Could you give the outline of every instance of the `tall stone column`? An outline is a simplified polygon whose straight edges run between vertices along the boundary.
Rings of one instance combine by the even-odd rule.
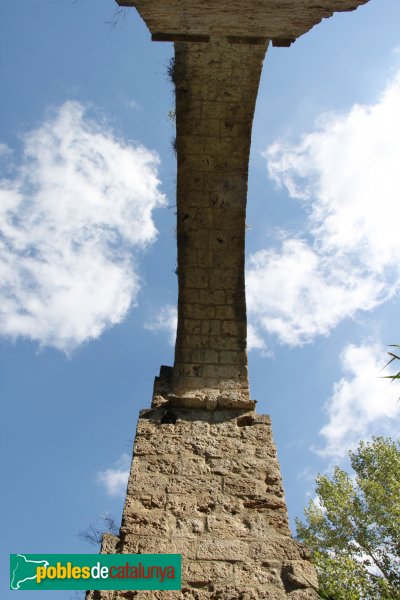
[[[173,76],[176,89],[177,154],[178,160],[177,199],[178,277],[179,285],[178,322],[173,379],[173,392],[178,395],[207,395],[210,399],[225,390],[235,391],[237,400],[249,400],[246,341],[246,309],[244,273],[245,226],[248,167],[252,123],[260,76],[267,43],[253,44],[231,43],[224,38],[216,38],[207,43],[176,43]]]
[[[353,10],[366,0],[246,0],[120,0],[118,4],[136,7],[150,29],[153,40],[175,42],[175,61],[172,72],[176,90],[177,144],[178,169],[177,200],[178,278],[179,282],[178,323],[174,367],[162,367],[154,386],[152,408],[140,413],[126,499],[119,536],[103,535],[102,553],[181,553],[183,562],[183,590],[174,592],[96,591],[87,593],[87,600],[163,599],[212,600],[316,600],[317,580],[306,549],[291,538],[280,473],[269,417],[255,414],[255,402],[250,399],[247,370],[244,268],[245,224],[248,164],[252,122],[263,59],[269,40],[276,46],[288,46],[322,19],[337,11]]]

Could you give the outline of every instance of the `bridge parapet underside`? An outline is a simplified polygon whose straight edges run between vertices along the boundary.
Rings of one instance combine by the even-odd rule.
[[[275,46],[288,46],[318,23],[324,18],[332,16],[334,12],[353,11],[368,0],[214,0],[117,0],[119,5],[135,7],[148,27],[154,41],[198,41],[207,42],[214,37],[226,37],[233,43],[263,43],[270,39]]]

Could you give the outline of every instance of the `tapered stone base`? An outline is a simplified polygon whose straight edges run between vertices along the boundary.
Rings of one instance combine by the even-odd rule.
[[[307,550],[291,538],[279,467],[271,432],[270,418],[251,411],[227,409],[214,411],[180,408],[164,405],[159,408],[141,411],[134,448],[134,454],[119,538],[106,534],[103,539],[102,553],[182,553],[182,592],[88,592],[87,600],[158,599],[228,600],[285,599],[307,599],[318,598],[312,588],[318,584]]]

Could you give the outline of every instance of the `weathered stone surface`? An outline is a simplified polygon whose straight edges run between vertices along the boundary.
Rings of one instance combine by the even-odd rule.
[[[318,586],[318,582],[315,571],[311,564],[307,561],[292,561],[283,565],[282,576],[287,586],[293,586],[293,588],[303,588],[316,587]]]
[[[104,533],[102,537],[101,549],[101,553],[104,554],[112,554],[116,553],[116,547],[119,541],[118,537],[112,534],[108,533]]]
[[[131,553],[181,553],[183,560],[183,591],[165,597],[214,599],[251,598],[257,599],[266,598],[280,600],[291,596],[295,590],[300,590],[305,598],[316,598],[312,589],[316,579],[307,551],[290,537],[283,491],[269,417],[258,415],[251,411],[225,410],[210,411],[173,408],[167,405],[143,413],[138,425],[128,489],[119,538],[104,536],[102,552]],[[117,593],[116,599],[159,597],[132,592]],[[263,458],[255,455],[260,443],[268,449]],[[106,596],[89,596],[91,600],[103,600]],[[166,414],[172,422],[163,422]]]
[[[271,0],[231,0],[168,0],[117,0],[121,6],[135,6],[153,34],[153,39],[174,41],[185,40],[189,41],[197,39],[206,42],[210,36],[227,35],[233,44],[250,43],[257,44],[266,39],[273,40],[276,46],[287,46],[318,23],[324,18],[329,17],[336,11],[350,11],[367,2],[367,0],[300,0],[288,0],[284,2]]]
[[[236,337],[225,337],[222,330],[218,328],[205,317],[201,327],[209,328],[209,334],[205,336],[194,334],[191,329],[193,320],[185,317],[185,310],[191,311],[190,296],[193,289],[183,291],[182,296],[189,299],[183,303],[182,316],[178,322],[178,332],[176,350],[181,365],[178,369],[176,360],[174,368],[162,366],[159,376],[155,378],[153,393],[152,408],[157,408],[167,404],[172,407],[191,409],[191,408],[208,410],[225,409],[255,409],[256,402],[249,398],[247,375],[246,331],[241,329]],[[228,352],[219,352],[199,350],[203,348],[222,350],[230,349],[236,351]],[[190,253],[187,262],[181,261],[187,267],[192,265],[192,257]],[[240,293],[237,297],[238,301],[243,300],[244,282]],[[211,358],[215,364],[210,363]],[[241,251],[240,247],[236,250]]]
[[[222,37],[206,43],[175,44],[174,78],[176,90],[178,177],[177,195],[178,280],[179,284],[178,323],[174,365],[167,399],[176,406],[213,410],[231,407],[253,409],[255,404],[249,398],[246,344],[246,313],[244,279],[244,244],[248,165],[252,122],[260,75],[267,42],[259,45],[234,45]]]
[[[184,580],[194,583],[207,583],[212,584],[216,581],[232,581],[234,577],[234,567],[233,563],[220,561],[200,560],[195,561],[187,561],[184,566],[182,575],[183,575]]]

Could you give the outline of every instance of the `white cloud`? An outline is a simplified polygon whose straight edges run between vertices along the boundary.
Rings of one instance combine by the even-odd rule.
[[[134,100],[131,100],[127,102],[128,107],[136,110],[140,109],[140,107],[138,103]]]
[[[257,350],[261,351],[262,354],[266,356],[270,356],[269,352],[267,351],[267,347],[265,342],[258,334],[256,328],[252,325],[248,323],[247,330],[247,351]]]
[[[154,333],[167,332],[171,345],[175,345],[177,325],[177,310],[176,306],[166,305],[160,309],[158,313],[153,315],[145,322],[144,327]]]
[[[98,473],[97,477],[97,481],[105,485],[107,493],[112,496],[120,496],[124,497],[126,493],[126,489],[128,481],[130,464],[131,460],[128,454],[124,453],[112,468],[107,469]]]
[[[261,331],[276,335],[281,342],[296,345],[311,341],[316,335],[327,334],[341,319],[354,316],[358,310],[370,310],[395,294],[400,285],[400,238],[398,230],[400,219],[400,205],[398,198],[400,187],[400,72],[388,85],[376,103],[368,106],[355,105],[347,113],[321,116],[315,131],[304,136],[298,144],[289,144],[280,140],[271,145],[265,153],[270,177],[280,186],[286,186],[290,196],[302,202],[308,217],[306,230],[291,238],[287,235],[280,250],[261,250],[250,257],[247,278],[248,305],[251,322]]]
[[[135,300],[140,287],[138,274],[131,252],[133,248],[142,249],[155,240],[156,231],[152,218],[153,210],[164,203],[164,197],[159,191],[157,174],[158,156],[142,146],[124,143],[103,125],[88,118],[82,105],[69,101],[62,106],[37,129],[24,136],[24,153],[21,163],[15,168],[15,178],[0,180],[0,333],[13,338],[23,336],[68,352],[85,340],[96,338],[108,327],[121,321]]]
[[[348,449],[355,449],[361,439],[365,439],[372,435],[390,435],[397,438],[400,433],[400,404],[397,400],[399,395],[399,386],[381,377],[395,371],[395,366],[392,371],[382,372],[386,354],[384,348],[378,344],[364,344],[359,346],[349,345],[344,348],[341,357],[342,368],[345,375],[339,381],[334,384],[333,392],[325,407],[325,411],[328,416],[328,423],[321,428],[320,433],[325,439],[325,446],[317,452],[324,456],[334,458],[342,458],[347,455]]]
[[[365,310],[372,309],[392,292],[392,288],[385,289],[383,283],[351,263],[351,259],[336,261],[336,256],[323,256],[301,239],[292,238],[285,241],[280,251],[270,250],[262,250],[249,257],[246,283],[247,287],[247,304],[252,325],[259,335],[264,331],[277,336],[281,342],[291,345],[299,345],[310,341],[317,335],[326,334],[344,318],[352,316],[361,308]]]
[[[1,142],[0,143],[0,157],[10,156],[12,153],[10,148],[5,144]]]

